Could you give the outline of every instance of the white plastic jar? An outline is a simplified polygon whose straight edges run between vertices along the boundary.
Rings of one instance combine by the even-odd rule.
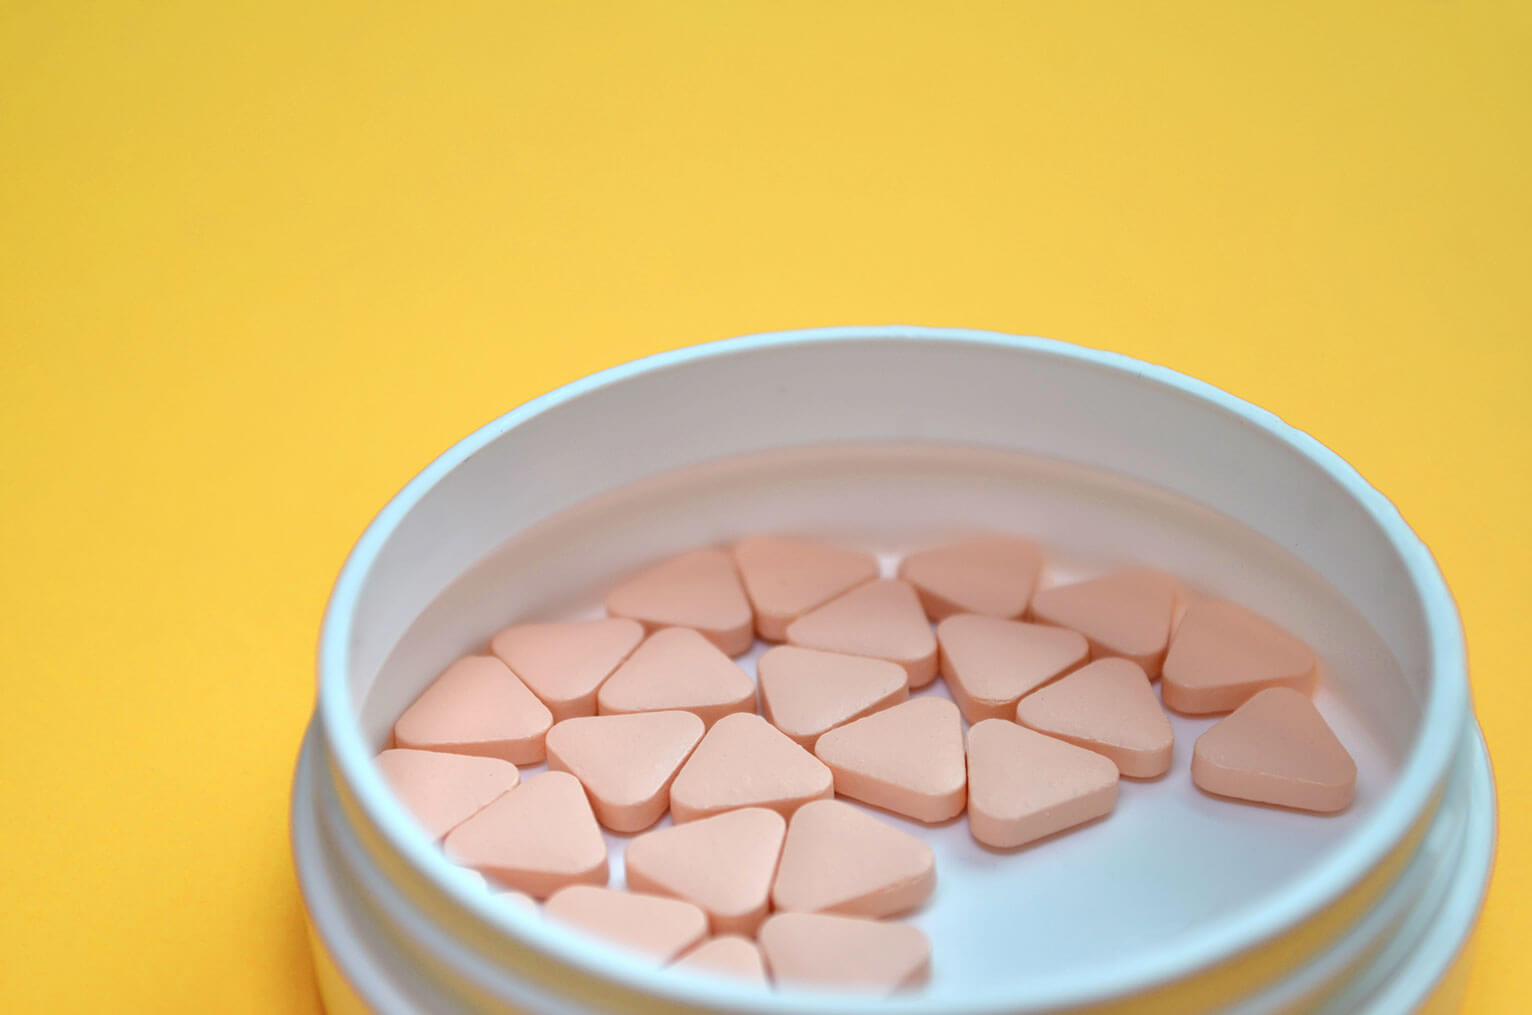
[[[880,326],[751,336],[650,357],[582,379],[523,405],[458,443],[411,481],[368,527],[341,572],[326,615],[319,653],[319,697],[294,780],[293,843],[326,1005],[331,1012],[613,1014],[652,1012],[1232,1015],[1395,1015],[1459,1011],[1466,956],[1493,858],[1496,802],[1489,764],[1470,703],[1460,621],[1434,561],[1388,501],[1323,445],[1242,400],[1162,367],[1052,341],[967,331]],[[888,1000],[762,992],[665,973],[513,907],[501,906],[449,864],[394,800],[371,763],[392,718],[443,665],[512,620],[551,608],[582,609],[601,582],[659,554],[775,527],[863,534],[889,548],[961,528],[1005,528],[1030,535],[1068,559],[1138,560],[1172,569],[1198,588],[1256,606],[1313,643],[1327,663],[1323,707],[1359,757],[1359,800],[1339,821],[1203,800],[1185,778],[1190,746],[1178,733],[1176,779],[1075,850],[1039,850],[994,864],[942,860],[967,842],[961,829],[936,844],[942,881],[930,926],[938,975],[929,990]]]

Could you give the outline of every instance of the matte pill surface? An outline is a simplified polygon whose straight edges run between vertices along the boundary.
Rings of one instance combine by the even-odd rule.
[[[536,913],[541,911],[537,901],[525,893],[513,890],[495,893],[495,898],[508,906],[525,910]]]
[[[832,730],[820,737],[814,752],[834,773],[835,792],[931,824],[961,814],[965,801],[966,773],[963,739],[959,711],[949,700],[923,696],[872,714]]]
[[[879,573],[877,560],[869,554],[838,548],[807,540],[776,536],[756,536],[741,541],[733,548],[735,562],[754,611],[756,631],[763,640],[779,642],[785,640],[787,626],[799,616],[858,585],[877,577]]]
[[[1021,861],[999,855],[1098,820],[1115,810],[1120,777],[1157,778],[1173,767],[1175,734],[1166,707],[1193,714],[1234,710],[1196,740],[1190,768],[1201,794],[1312,811],[1343,811],[1354,799],[1358,768],[1309,698],[1320,676],[1317,655],[1279,626],[1235,604],[1187,596],[1176,577],[1142,566],[1048,589],[1076,563],[1062,557],[1045,576],[1039,547],[1019,537],[987,535],[907,555],[895,579],[880,578],[880,557],[796,537],[768,535],[680,554],[626,577],[607,594],[605,619],[511,624],[492,637],[488,652],[453,662],[398,717],[378,769],[452,863],[446,888],[487,905],[538,914],[679,970],[765,987],[888,994],[927,982],[932,945],[906,914],[961,950],[947,902],[936,906],[935,848],[954,848],[942,896],[977,888],[980,924],[1004,910],[1044,937],[997,942],[1016,967],[1052,969],[1075,942],[1058,929],[1057,877],[1045,869],[1028,898],[984,898],[983,879]],[[1035,856],[1078,867],[1095,853],[1143,845],[1140,825],[1221,806],[1169,779],[1163,786],[1130,789],[1162,800],[1128,803],[1129,816],[1063,845],[1036,845]],[[976,966],[957,954],[931,1001],[942,1002]],[[527,778],[517,768],[546,758],[548,772]],[[917,693],[941,674],[947,691]],[[966,811],[969,842],[953,824]],[[816,999],[815,1011],[849,1005]],[[938,826],[925,833],[900,818]],[[1314,845],[1295,831],[1294,849]]]
[[[386,782],[431,838],[439,840],[454,827],[471,817],[497,798],[518,785],[520,775],[514,765],[499,759],[408,749],[388,749],[378,754],[376,761]]]
[[[489,891],[489,884],[482,874],[468,867],[456,866],[453,870],[454,877],[462,884],[474,891]]]
[[[1189,605],[1177,629],[1165,661],[1163,695],[1167,706],[1185,714],[1202,714],[1234,710],[1263,688],[1283,686],[1312,695],[1317,677],[1317,661],[1312,651],[1290,634],[1261,617],[1234,604],[1201,599]]]
[[[1031,612],[1034,620],[1080,631],[1090,642],[1093,658],[1119,656],[1137,662],[1152,679],[1159,676],[1180,596],[1180,584],[1168,575],[1146,568],[1132,568],[1097,579],[1038,591],[1033,598]]]
[[[721,719],[705,736],[671,785],[671,810],[675,822],[687,822],[737,808],[758,806],[770,808],[786,817],[808,800],[827,798],[832,795],[832,772],[818,759],[756,714],[735,714]]]
[[[561,889],[548,900],[543,910],[546,917],[579,929],[612,944],[662,963],[668,962],[701,941],[706,933],[707,921],[700,909],[681,900],[591,886],[580,885]]]
[[[786,820],[775,811],[762,808],[745,808],[639,835],[629,844],[625,857],[628,885],[635,890],[682,898],[700,907],[708,916],[712,933],[753,934],[766,913],[773,880],[786,829]]]
[[[505,794],[448,833],[443,844],[451,860],[479,871],[491,880],[541,899],[570,884],[604,885],[608,877],[607,845],[578,781],[566,772],[548,772],[535,776]]]
[[[804,804],[791,819],[772,891],[772,905],[778,911],[827,912],[869,917],[890,917],[919,907],[931,895],[937,881],[933,851],[923,841],[851,805],[833,799]]]
[[[1117,800],[1118,767],[1104,756],[1004,720],[988,719],[974,725],[968,735],[969,791],[968,815],[971,834],[978,842],[997,848],[1013,848],[1110,813]]]
[[[544,759],[544,737],[553,720],[550,711],[499,659],[487,656],[468,656],[454,662],[407,708],[394,725],[395,746],[494,757],[517,764],[534,764]]]
[[[745,983],[767,987],[768,981],[763,958],[755,941],[736,935],[723,935],[708,939],[694,948],[673,964],[672,968],[698,974],[717,976]]]
[[[756,665],[763,711],[769,721],[805,748],[812,749],[820,734],[853,719],[908,699],[908,676],[902,667],[886,660],[779,645],[763,653]]]
[[[554,721],[595,714],[597,689],[641,642],[645,630],[639,622],[621,617],[586,621],[518,624],[502,631],[492,639],[491,650],[551,711]]]
[[[604,715],[669,710],[691,711],[709,726],[726,714],[755,711],[756,687],[749,675],[695,630],[672,627],[650,635],[615,672],[598,691],[598,712]]]
[[[1333,812],[1345,809],[1354,797],[1357,766],[1306,694],[1286,687],[1264,689],[1202,735],[1195,744],[1192,767],[1193,781],[1204,791],[1226,797],[1317,812]]]
[[[924,984],[929,977],[931,945],[922,932],[908,924],[826,914],[783,913],[770,916],[762,926],[758,940],[772,976],[779,986],[889,994]]]
[[[916,593],[908,583],[897,580],[878,580],[865,583],[798,618],[787,629],[787,641],[802,647],[886,659],[905,668],[911,688],[919,688],[929,683],[936,675],[937,645]]]
[[[1020,618],[1027,610],[1041,566],[1041,553],[1032,542],[1015,537],[993,536],[965,541],[912,554],[901,563],[899,575],[916,589],[927,615],[937,621],[954,614],[970,613],[1003,618]]]
[[[548,764],[552,770],[569,772],[579,779],[587,793],[599,823],[616,832],[631,833],[647,828],[662,817],[669,805],[669,788],[680,768],[705,733],[702,720],[690,712],[664,711],[616,715],[579,717],[556,724],[547,735]]]
[[[1122,775],[1150,779],[1166,773],[1172,763],[1174,736],[1172,728],[1142,668],[1127,659],[1111,658],[1098,660],[1020,700],[1016,713],[1017,721],[1030,728],[1106,756],[1114,762]]]
[[[963,716],[971,723],[987,718],[1010,718],[1019,699],[1087,660],[1090,648],[1084,636],[1061,627],[1020,622],[972,614],[959,614],[942,620],[935,629],[940,648],[940,670]]]
[[[754,631],[753,614],[729,552],[721,549],[709,548],[681,554],[653,566],[621,583],[607,595],[606,610],[612,617],[626,617],[640,622],[650,630],[671,627],[694,628],[728,656],[740,655],[752,646]]]

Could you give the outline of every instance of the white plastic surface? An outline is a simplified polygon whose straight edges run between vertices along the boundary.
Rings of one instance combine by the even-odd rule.
[[[1186,577],[1196,589],[1258,607],[1314,645],[1330,670],[1318,704],[1359,763],[1358,800],[1341,816],[1309,815],[1212,799],[1191,785],[1190,746],[1216,719],[1172,716],[1177,738],[1174,770],[1161,780],[1122,782],[1117,811],[1105,820],[1015,852],[994,852],[972,841],[963,818],[933,828],[886,813],[882,816],[931,842],[937,854],[939,891],[912,920],[933,939],[935,953],[929,999],[940,1005],[1016,983],[1106,967],[1123,954],[1166,942],[1289,892],[1292,879],[1367,820],[1407,752],[1420,707],[1386,648],[1356,612],[1314,572],[1238,524],[1160,492],[1041,459],[958,447],[860,447],[758,454],[685,470],[612,493],[517,537],[448,588],[411,628],[373,686],[364,707],[364,725],[380,745],[393,718],[441,668],[462,652],[479,649],[507,621],[598,617],[604,588],[655,556],[760,531],[787,531],[878,552],[889,576],[902,553],[973,532],[1000,529],[1032,535],[1047,546],[1044,584],[1078,580],[1123,563],[1152,563]],[[614,854],[614,884],[620,884],[625,836],[608,835]],[[739,661],[752,673],[764,642]],[[923,693],[947,696],[941,681]]]
[[[933,834],[943,862],[939,895],[919,918],[936,939],[937,979],[927,993],[887,1002],[836,1001],[836,1011],[1047,1012],[1195,978],[1217,962],[1274,940],[1333,903],[1427,817],[1473,733],[1457,617],[1432,560],[1388,503],[1327,449],[1260,410],[1189,378],[1118,356],[1036,339],[898,327],[786,333],[681,350],[592,376],[521,407],[447,451],[391,501],[358,543],[337,584],[321,641],[317,811],[329,832],[313,841],[342,886],[316,872],[313,893],[364,907],[350,951],[355,968],[384,970],[368,987],[431,1000],[388,1010],[588,1012],[687,1010],[824,1012],[826,999],[767,994],[665,975],[523,913],[489,905],[414,828],[370,766],[388,720],[447,662],[513,619],[579,615],[615,575],[676,550],[763,530],[802,531],[894,553],[975,528],[1027,533],[1046,545],[1057,568],[1082,575],[1125,561],[1155,563],[1279,620],[1317,647],[1331,672],[1320,704],[1360,761],[1359,800],[1343,817],[1318,819],[1200,797],[1184,774],[1192,737],[1208,720],[1178,720],[1177,768],[1162,782],[1124,785],[1119,813],[1096,825],[1005,857],[974,847],[960,821]]]

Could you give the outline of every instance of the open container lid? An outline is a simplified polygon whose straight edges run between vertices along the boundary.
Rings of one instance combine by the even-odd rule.
[[[972,909],[931,907],[938,979],[949,946],[994,956],[993,971],[889,1002],[838,997],[836,1011],[1050,1011],[1143,993],[1289,935],[1302,921],[1335,906],[1391,855],[1408,860],[1412,831],[1427,820],[1469,723],[1461,638],[1454,609],[1430,556],[1388,503],[1327,449],[1268,414],[1199,382],[1119,356],[1036,339],[904,327],[788,333],[694,347],[605,371],[526,404],[452,448],[399,494],[362,537],[336,587],[322,640],[320,713],[324,740],[359,848],[389,870],[408,906],[435,890],[433,921],[469,952],[504,935],[504,951],[525,949],[529,970],[548,965],[667,1005],[763,1012],[823,1010],[810,994],[763,994],[655,971],[580,936],[498,908],[463,882],[396,804],[372,768],[379,716],[421,687],[445,661],[535,606],[514,576],[527,573],[530,542],[561,564],[557,580],[537,582],[545,603],[553,584],[573,609],[585,586],[662,553],[769,527],[837,527],[822,511],[832,488],[840,526],[878,515],[884,540],[910,539],[934,506],[915,492],[940,479],[946,523],[1018,530],[1052,548],[1089,529],[1097,556],[1157,563],[1274,616],[1325,651],[1322,617],[1351,610],[1394,665],[1336,671],[1331,680],[1380,749],[1363,767],[1363,795],[1317,851],[1244,905],[1216,906],[1181,929],[1114,945],[1099,963],[1049,962],[1021,977],[1003,963],[1008,939],[1029,917],[970,891]],[[1043,885],[1084,890],[1073,924],[1057,904],[1036,933],[1059,945],[1125,915],[1112,896],[1218,884],[1206,863],[1174,879],[1177,827],[1154,837],[1154,813],[1141,812],[1148,841],[1124,850],[1135,792],[1178,788],[1125,785],[1123,813],[1070,839],[999,860],[1019,878],[1049,849],[1077,849]],[[1282,855],[1281,835],[1305,835],[1325,820],[1190,798],[1213,808],[1255,853],[1223,848],[1256,879],[1270,873],[1251,859]],[[1264,565],[1293,557],[1333,593],[1283,610],[1292,590],[1268,584]],[[1175,778],[1183,778],[1191,744],[1180,728]],[[1253,569],[1229,563],[1254,546],[1267,557]],[[935,832],[953,848],[965,848],[962,824]],[[614,517],[627,517],[621,539],[600,541]],[[939,857],[944,892],[955,879]]]

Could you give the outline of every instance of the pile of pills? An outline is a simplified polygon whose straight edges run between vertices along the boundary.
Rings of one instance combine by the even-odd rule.
[[[1356,765],[1310,700],[1320,671],[1314,652],[1276,625],[1234,604],[1192,595],[1168,574],[1136,567],[1071,584],[1039,588],[1043,555],[1029,540],[996,535],[914,553],[887,579],[871,555],[795,538],[760,536],[671,558],[623,581],[606,596],[607,619],[514,625],[493,637],[487,652],[453,662],[400,716],[377,763],[400,799],[454,862],[481,874],[507,904],[526,906],[664,965],[761,984],[892,992],[925,982],[932,948],[921,930],[895,919],[922,907],[935,889],[938,871],[929,845],[877,815],[877,809],[930,825],[965,817],[973,839],[994,850],[1011,850],[1108,815],[1116,805],[1119,778],[1154,779],[1171,769],[1174,736],[1163,706],[1188,715],[1228,713],[1196,741],[1190,771],[1197,787],[1220,797],[1318,812],[1344,810],[1355,792]],[[625,889],[613,889],[606,828],[625,836]],[[758,659],[755,679],[731,659],[752,649],[757,638],[774,643]],[[951,697],[917,693],[941,679]],[[524,779],[519,769],[546,761],[547,770]]]

